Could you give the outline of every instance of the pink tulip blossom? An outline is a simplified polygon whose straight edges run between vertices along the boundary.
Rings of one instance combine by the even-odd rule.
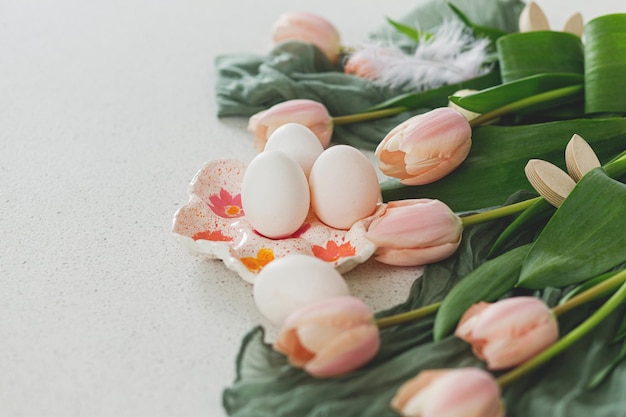
[[[322,378],[338,376],[352,371],[362,366],[375,356],[380,346],[379,331],[374,322],[371,309],[359,299],[349,296],[343,296],[322,300],[305,306],[297,310],[288,317],[274,345],[274,349],[288,356],[289,361],[294,367],[302,368],[311,375]]]
[[[475,355],[486,362],[489,369],[494,370],[506,369],[521,364],[550,346],[558,339],[558,324],[552,311],[540,300],[534,297],[513,297],[493,303],[481,302],[470,307],[462,317],[455,332],[456,336],[471,344]]]
[[[487,372],[478,368],[473,368],[469,368],[429,370],[423,371],[402,385],[392,400],[391,407],[404,417],[503,417],[505,413],[503,405],[500,399],[500,388],[495,379]]]
[[[380,73],[380,67],[384,61],[380,59],[393,54],[393,53],[390,49],[381,47],[372,47],[365,50],[359,50],[350,55],[344,66],[344,73],[356,76],[373,81],[379,77]]]
[[[247,129],[255,135],[254,141],[255,147],[259,152],[263,150],[268,139],[277,128],[288,123],[297,123],[308,127],[317,137],[324,148],[328,146],[330,142],[333,130],[333,124],[332,119],[324,105],[315,101],[304,99],[295,99],[286,101],[275,105],[268,109],[255,114],[249,119],[249,123]]]
[[[377,147],[375,154],[379,160],[379,168],[386,175],[397,178],[405,185],[422,185],[436,181],[447,175],[459,166],[465,159],[469,153],[471,146],[471,128],[465,116],[452,108],[444,107],[410,118],[390,131]]]
[[[439,200],[423,199],[409,199],[407,200],[393,201],[387,204],[385,212],[372,222],[365,236],[377,245],[376,259],[382,263],[399,266],[410,266],[423,265],[439,261],[448,257],[454,253],[460,244],[463,228],[461,220],[450,208]]]
[[[274,25],[272,35],[274,43],[278,43],[290,40],[296,40],[312,44],[319,48],[328,58],[331,63],[337,63],[340,52],[340,36],[336,28],[327,20],[317,15],[306,12],[289,12],[281,15]]]

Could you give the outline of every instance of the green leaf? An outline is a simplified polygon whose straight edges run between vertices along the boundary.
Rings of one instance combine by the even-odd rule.
[[[506,245],[516,238],[520,231],[528,228],[552,216],[555,210],[556,209],[544,199],[541,199],[536,202],[530,207],[523,211],[502,233],[495,242],[490,251],[488,257],[490,257],[501,252]]]
[[[570,33],[546,31],[534,31],[506,35],[497,40],[497,46],[503,84],[533,75],[545,73],[571,73],[584,74],[584,66],[583,46],[580,38]]]
[[[572,298],[590,289],[612,277],[620,271],[618,270],[609,272],[590,279],[577,286],[568,292],[559,302],[559,304],[563,304]],[[609,290],[604,293],[598,295],[596,298],[601,298],[615,291],[613,290]]]
[[[518,279],[523,260],[527,255],[531,245],[527,244],[511,250],[500,256],[483,264],[460,281],[445,297],[437,313],[434,326],[434,334],[435,340],[441,340],[450,333],[466,310],[474,304],[480,301],[492,302],[498,299],[513,288]]]
[[[584,82],[584,78],[581,74],[571,73],[547,73],[534,75],[503,84],[491,87],[470,95],[464,97],[450,96],[450,101],[468,110],[479,113],[485,113],[514,102],[540,94],[566,87],[577,86],[581,86],[581,92]],[[561,104],[570,101],[571,97],[567,97],[555,102],[551,102],[550,106]],[[531,109],[526,109],[526,112],[537,110],[536,108]]]
[[[453,3],[448,3],[448,5],[460,20],[470,29],[471,29],[475,37],[480,38],[487,38],[495,42],[497,39],[506,34],[507,33],[496,28],[478,25],[473,22],[457,7]]]
[[[607,366],[595,374],[593,376],[589,382],[588,387],[590,389],[594,389],[603,383],[614,370],[626,357],[626,342],[624,342],[622,348],[617,357],[612,360]]]
[[[530,185],[524,173],[524,168],[530,158],[544,159],[565,170],[564,149],[575,132],[583,137],[591,146],[603,163],[626,149],[626,118],[612,118],[610,119],[581,119],[522,126],[484,126],[474,129],[471,151],[465,161],[453,172],[435,183],[419,186],[404,186],[397,180],[388,180],[381,183],[383,199],[389,201],[411,198],[432,198],[442,200],[455,211],[468,211],[478,208],[498,205],[516,190],[534,191]]]
[[[580,282],[603,273],[626,260],[626,185],[608,177],[600,167],[591,171],[580,180],[548,223],[534,244],[523,265],[518,285],[527,288],[561,287]]]
[[[406,36],[411,39],[417,43],[421,42],[421,41],[430,39],[433,36],[432,33],[419,31],[415,28],[409,26],[393,20],[389,18],[385,19],[396,29],[396,31]]]
[[[616,86],[623,86],[626,69],[626,14],[613,14],[598,17],[587,23],[584,28],[585,44],[585,79],[586,83],[585,98],[585,111],[590,114],[597,113],[615,113],[622,114],[626,113],[626,91]]]
[[[617,342],[622,339],[626,337],[626,316],[624,316],[618,330],[617,331],[614,337],[613,342]]]
[[[485,75],[457,83],[418,93],[408,93],[395,97],[377,105],[369,108],[364,111],[371,111],[380,110],[393,107],[405,107],[409,109],[417,109],[421,108],[428,109],[445,106],[448,104],[448,97],[461,89],[474,89],[481,90],[495,85],[500,82],[500,76],[497,71],[493,71]]]

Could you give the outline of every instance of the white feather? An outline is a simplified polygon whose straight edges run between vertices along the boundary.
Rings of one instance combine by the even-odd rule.
[[[368,64],[368,76],[375,84],[395,88],[402,87],[409,88],[413,91],[422,91],[458,82],[479,76],[488,72],[491,66],[487,65],[488,51],[490,41],[486,39],[476,39],[460,21],[450,21],[442,24],[429,39],[422,39],[412,55],[406,54],[399,48],[391,43],[371,42],[358,47],[352,56]]]

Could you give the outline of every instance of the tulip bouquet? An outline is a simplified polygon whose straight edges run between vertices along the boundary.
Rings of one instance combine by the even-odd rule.
[[[217,96],[221,116],[247,115],[255,146],[260,152],[273,132],[289,122],[307,126],[327,148],[333,141],[375,151],[381,172],[392,178],[381,184],[386,209],[369,224],[366,237],[377,245],[376,259],[397,266],[427,265],[404,303],[375,314],[363,301],[341,292],[316,297],[281,319],[279,337],[270,345],[261,326],[246,335],[237,362],[238,378],[224,393],[224,406],[230,415],[245,416],[431,416],[620,415],[626,407],[621,388],[626,377],[626,165],[626,104],[623,75],[626,70],[626,14],[606,15],[583,25],[581,15],[573,15],[563,31],[552,31],[537,5],[514,0],[432,0],[405,21],[391,21],[391,32],[373,34],[375,41],[357,49],[342,48],[337,30],[323,19],[304,13],[287,14],[278,20],[273,37],[277,44],[268,57],[228,56],[219,58]],[[458,50],[435,57],[468,66],[460,78],[432,70],[432,54],[443,37]],[[404,68],[420,61],[429,61],[417,72]],[[389,69],[397,64],[403,67],[399,73]],[[458,24],[446,26],[450,18]]]

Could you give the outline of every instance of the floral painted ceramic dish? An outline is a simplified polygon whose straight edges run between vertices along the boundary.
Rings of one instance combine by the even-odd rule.
[[[240,185],[247,166],[243,161],[228,159],[208,161],[194,177],[189,186],[190,201],[176,212],[172,231],[175,237],[191,254],[212,259],[221,259],[227,267],[235,271],[245,280],[252,283],[256,275],[263,267],[274,259],[294,253],[301,253],[313,256],[333,264],[341,274],[348,271],[371,257],[377,247],[364,236],[371,221],[385,209],[382,203],[373,215],[357,222],[348,230],[338,230],[325,225],[310,211],[302,227],[288,238],[278,239],[271,239],[258,234],[246,219],[241,203]]]

